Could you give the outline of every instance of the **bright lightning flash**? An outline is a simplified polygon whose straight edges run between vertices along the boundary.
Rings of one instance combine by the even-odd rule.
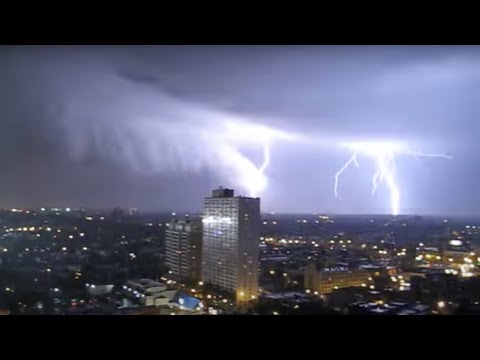
[[[246,168],[244,174],[240,180],[252,198],[257,197],[259,193],[266,189],[268,182],[267,176],[265,174],[268,167],[271,161],[271,146],[276,141],[296,141],[304,139],[298,134],[283,131],[259,124],[242,122],[231,121],[224,124],[223,133],[224,138],[231,144],[239,148],[248,148],[263,149],[263,156],[262,163],[258,167],[252,163],[248,170]]]
[[[263,146],[263,161],[261,165],[258,170],[258,172],[255,177],[256,180],[252,182],[249,186],[250,196],[252,197],[256,197],[257,193],[262,190],[266,187],[267,183],[264,173],[270,163],[270,147],[271,147],[269,142],[265,142]]]
[[[395,166],[395,160],[397,155],[410,155],[416,158],[423,157],[439,157],[447,159],[452,159],[448,156],[443,154],[432,154],[416,152],[409,148],[406,144],[397,142],[356,142],[354,143],[345,143],[340,145],[351,150],[352,154],[350,158],[335,175],[335,184],[334,191],[335,197],[338,197],[338,184],[340,175],[353,163],[358,169],[359,165],[357,159],[359,155],[367,156],[375,159],[377,169],[372,178],[372,196],[376,192],[379,182],[384,182],[390,191],[390,201],[391,213],[398,216],[400,207],[400,194],[399,187],[396,181],[395,176],[396,171]]]

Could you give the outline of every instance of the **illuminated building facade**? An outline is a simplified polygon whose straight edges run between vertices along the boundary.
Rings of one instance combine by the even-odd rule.
[[[467,251],[453,250],[446,249],[443,254],[443,260],[445,264],[450,266],[457,267],[461,266],[465,263],[471,263],[475,262],[475,253]]]
[[[478,266],[480,262],[476,252],[472,251],[469,245],[458,239],[454,239],[449,241],[448,245],[444,246],[441,250],[437,248],[424,248],[422,247],[418,249],[416,259],[420,267],[435,268],[439,268],[444,269],[447,274],[459,275],[463,277],[470,277],[478,275]]]
[[[256,300],[258,295],[258,263],[260,228],[260,198],[234,197],[234,190],[220,188],[212,192],[212,197],[207,197],[205,201],[203,222],[202,279],[204,283],[209,283],[234,294],[237,304],[242,305]]]
[[[202,235],[202,223],[201,219],[188,219],[184,220],[174,220],[168,223],[166,229],[165,256],[165,263],[171,275],[183,280],[189,280],[197,282],[201,280]]]
[[[416,260],[419,266],[425,266],[429,267],[435,265],[443,265],[442,256],[442,250],[437,247],[421,247],[417,248],[416,255]]]
[[[308,293],[312,293],[320,295],[324,295],[329,294],[338,289],[352,287],[366,287],[371,279],[370,272],[364,269],[332,268],[318,269],[316,263],[310,262],[305,269],[305,288]]]
[[[447,248],[444,252],[443,257],[445,265],[449,267],[445,271],[454,275],[460,274],[463,277],[470,277],[478,275],[478,266],[480,263],[480,258],[478,258],[475,252],[471,252],[464,250],[457,249],[453,250]]]

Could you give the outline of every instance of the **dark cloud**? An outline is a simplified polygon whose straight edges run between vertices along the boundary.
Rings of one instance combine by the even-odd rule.
[[[351,169],[342,181],[342,200],[333,198],[333,174],[350,155],[333,144],[352,139],[392,139],[407,141],[424,152],[447,152],[455,157],[451,160],[398,158],[398,177],[402,187],[402,207],[404,211],[426,213],[478,213],[477,168],[479,121],[479,51],[478,47],[316,46],[255,46],[5,47],[0,50],[0,141],[2,169],[0,206],[76,205],[101,207],[128,206],[160,210],[173,208],[198,209],[209,188],[221,184],[240,187],[233,179],[241,177],[241,172],[260,162],[261,149],[248,150],[231,146],[222,136],[224,121],[261,123],[286,132],[306,134],[310,139],[309,143],[273,141],[271,165],[268,169],[269,187],[262,195],[265,210],[284,211],[382,212],[388,209],[388,193],[381,189],[375,197],[370,196],[371,159],[360,159],[361,169]]]

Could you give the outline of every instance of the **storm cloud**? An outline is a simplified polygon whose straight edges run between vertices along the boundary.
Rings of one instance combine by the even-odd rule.
[[[133,206],[150,210],[199,210],[203,198],[211,188],[221,184],[235,187],[241,193],[246,193],[245,184],[254,178],[262,160],[262,142],[272,139],[271,162],[266,171],[268,186],[261,194],[264,210],[289,212],[305,211],[382,213],[388,209],[388,194],[380,189],[373,198],[370,194],[370,162],[365,158],[361,170],[353,169],[344,175],[341,200],[333,196],[333,176],[350,155],[334,144],[352,140],[390,139],[407,142],[420,151],[449,153],[455,159],[450,161],[399,159],[398,175],[402,188],[402,211],[414,213],[477,213],[480,198],[475,179],[478,175],[479,91],[479,49],[475,47],[447,47],[197,46],[121,47],[41,46],[35,47],[3,47],[0,51],[0,143],[2,167],[0,206],[87,206],[96,207]]]

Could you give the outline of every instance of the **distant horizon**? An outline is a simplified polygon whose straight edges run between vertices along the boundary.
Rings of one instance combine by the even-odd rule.
[[[411,217],[447,218],[459,218],[480,217],[480,214],[445,214],[407,213],[401,213],[397,215],[394,215],[386,213],[346,213],[324,212],[310,212],[306,211],[302,212],[293,212],[261,211],[261,216],[292,216],[296,215],[309,216],[322,215],[334,217],[334,216],[347,217],[388,217],[392,218]],[[110,212],[117,209],[124,210],[135,210],[139,213],[148,214],[161,214],[163,215],[175,213],[173,216],[178,216],[190,214],[195,215],[201,215],[203,211],[199,210],[194,211],[188,210],[165,210],[143,209],[136,207],[123,207],[119,206],[109,207],[71,207],[49,206],[41,206],[39,207],[13,207],[9,208],[3,207],[0,209],[4,211],[22,210],[18,212],[29,211],[41,211],[42,207],[47,212],[55,211],[54,209],[58,209],[62,211],[66,211],[66,209],[71,209],[71,211],[76,211],[80,210],[96,212]]]

